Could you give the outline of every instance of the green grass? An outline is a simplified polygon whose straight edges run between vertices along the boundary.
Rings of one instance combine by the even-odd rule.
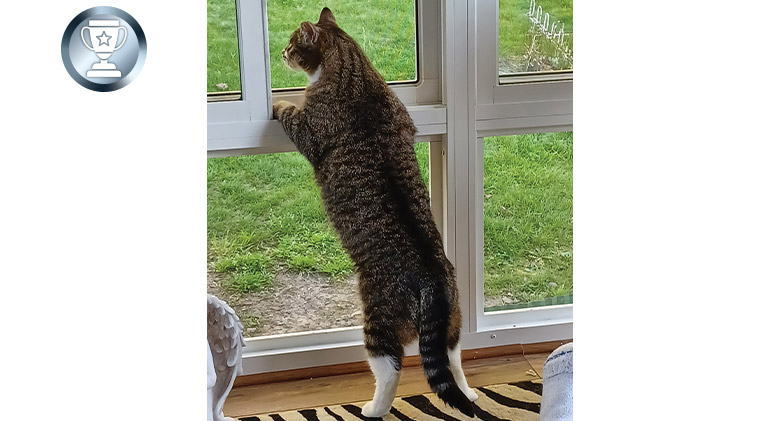
[[[336,281],[354,272],[353,264],[341,246],[337,235],[327,221],[320,195],[320,191],[313,178],[312,168],[301,154],[289,153],[209,159],[207,173],[208,199],[208,233],[210,266],[216,271],[228,275],[228,286],[239,292],[260,290],[271,285],[275,274],[283,270],[301,273],[321,273]],[[428,144],[419,144],[415,148],[422,173],[427,185],[428,171]]]
[[[210,263],[213,269],[228,276],[228,286],[240,292],[259,290],[272,285],[274,275],[281,270],[303,273],[323,273],[336,282],[355,270],[327,220],[310,165],[299,153],[287,153],[212,159],[208,160],[208,230]],[[572,152],[573,138],[571,132],[489,138],[485,140],[484,182],[485,292],[487,297],[508,297],[513,302],[527,302],[571,293],[573,288],[572,275]],[[417,144],[416,150],[424,180],[428,181],[428,144]]]
[[[236,5],[235,0],[207,0],[207,92],[221,91],[216,85],[224,82],[228,85],[226,90],[240,91],[241,87],[240,80],[238,42],[236,23]]]
[[[340,27],[353,37],[363,49],[376,68],[388,81],[416,79],[416,49],[414,0],[395,0],[373,1],[368,8],[365,0],[297,1],[289,0],[268,0],[269,48],[272,88],[301,87],[306,85],[307,81],[305,74],[288,69],[281,60],[281,52],[288,43],[291,34],[304,21],[317,22],[321,8],[327,6],[332,10]],[[229,90],[240,90],[239,66],[236,31],[235,0],[208,0],[208,67],[207,92],[220,91],[215,85],[226,82]]]
[[[287,45],[291,33],[304,21],[316,22],[322,7],[327,6],[333,11],[340,26],[359,43],[380,73],[389,81],[416,80],[416,48],[414,0],[390,0],[372,1],[368,7],[366,0],[336,0],[314,1],[292,0],[268,0],[269,50],[272,88],[302,87],[306,85],[306,75],[289,70],[281,61],[281,51]],[[499,58],[514,63],[513,69],[530,70],[570,69],[571,63],[566,61],[551,42],[538,35],[533,49],[541,64],[528,65],[527,50],[531,44],[532,24],[526,15],[531,0],[499,0]],[[227,83],[227,91],[240,91],[239,60],[235,0],[208,0],[208,55],[207,92],[221,91],[217,84]],[[573,13],[572,0],[542,0],[537,2],[550,16],[551,22],[563,21],[568,34],[567,45],[572,46]]]
[[[484,267],[486,296],[510,297],[513,302],[525,302],[569,294],[572,290],[572,156],[573,136],[569,133],[538,134],[485,139],[484,180]]]
[[[531,0],[499,0],[499,59],[513,63],[513,71],[506,71],[506,73],[526,71],[571,69],[571,65],[556,48],[554,43],[546,39],[546,37],[537,32],[536,40],[533,44],[533,54],[541,63],[529,63],[528,50],[531,45],[534,32],[532,30],[533,24],[527,15]],[[542,6],[544,12],[550,14],[550,25],[559,21],[565,25],[564,32],[568,34],[565,38],[565,42],[571,50],[573,40],[572,36],[573,24],[573,0],[538,0],[535,5]]]

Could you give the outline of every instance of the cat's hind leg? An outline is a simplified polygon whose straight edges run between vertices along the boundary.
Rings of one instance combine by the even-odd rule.
[[[389,413],[395,396],[400,377],[400,365],[396,358],[385,355],[386,356],[369,357],[368,361],[371,369],[376,381],[375,391],[373,400],[364,405],[361,412],[364,417],[381,417]]]
[[[373,400],[365,404],[362,409],[362,415],[366,417],[381,417],[390,412],[400,378],[401,362],[403,355],[403,348],[397,335],[395,327],[385,320],[393,320],[384,312],[375,310],[369,313],[364,322],[364,332],[366,349],[369,355],[368,362],[376,381],[375,391]]]
[[[454,348],[448,349],[448,356],[450,363],[450,368],[456,383],[458,387],[466,396],[472,402],[478,399],[478,396],[476,392],[468,386],[467,382],[461,363],[461,351],[460,346],[458,343]]]

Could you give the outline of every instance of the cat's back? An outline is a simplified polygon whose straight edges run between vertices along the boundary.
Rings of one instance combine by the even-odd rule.
[[[388,259],[409,263],[418,256],[422,226],[433,225],[427,198],[427,190],[421,177],[413,146],[416,128],[406,108],[354,41],[346,36],[325,62],[330,66],[323,74],[327,75],[309,88],[309,106],[317,107],[328,127],[321,134],[323,143],[328,145],[327,150],[315,171],[327,212],[346,248],[360,268],[362,260],[384,256],[385,264]]]
[[[334,122],[335,134],[352,134],[356,137],[396,135],[411,139],[417,130],[406,108],[394,92],[390,89],[382,75],[376,70],[358,44],[348,34],[335,27],[333,38],[334,45],[324,55],[322,72],[323,76],[308,89],[307,101]]]

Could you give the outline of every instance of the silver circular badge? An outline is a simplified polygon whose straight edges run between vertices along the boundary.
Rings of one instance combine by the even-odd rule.
[[[135,79],[140,72],[146,57],[146,40],[140,25],[132,16],[120,9],[106,6],[101,6],[88,9],[77,15],[68,25],[62,38],[61,51],[63,62],[68,72],[74,80],[84,87],[95,91],[106,92],[117,90],[127,85]]]

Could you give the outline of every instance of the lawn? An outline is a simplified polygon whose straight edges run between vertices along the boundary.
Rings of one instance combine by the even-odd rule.
[[[336,284],[350,276],[355,269],[327,220],[310,165],[299,153],[208,159],[208,251],[210,271],[218,273],[221,285],[237,295],[268,290],[281,273],[317,274]],[[572,287],[572,133],[557,133],[490,138],[485,140],[485,232],[485,293],[487,306],[532,302],[551,297],[571,295]],[[293,30],[304,20],[317,21],[320,8],[325,5],[333,10],[340,25],[358,41],[374,64],[387,80],[407,80],[416,78],[414,19],[414,2],[410,0],[375,0],[368,8],[365,1],[341,0],[315,2],[268,0],[272,84],[273,88],[303,86],[306,78],[285,68],[278,57]],[[208,0],[208,91],[220,90],[215,85],[225,83],[230,91],[240,89],[234,0]],[[534,33],[526,15],[531,0],[500,0],[499,57],[521,67],[525,49]],[[571,0],[544,0],[538,2],[553,19],[565,21],[568,33],[571,29]],[[418,144],[415,149],[426,182],[428,167],[428,144]],[[552,48],[541,40],[541,50]]]
[[[326,5],[332,9],[340,26],[360,44],[374,65],[388,81],[416,80],[416,70],[414,0],[386,0],[372,1],[369,8],[364,0],[334,0],[324,1],[268,0],[269,50],[272,88],[300,87],[306,84],[305,75],[290,70],[283,65],[280,56],[282,49],[287,45],[290,35],[302,21],[317,21],[319,10]],[[532,23],[526,15],[531,0],[499,0],[499,56],[501,73],[523,71],[548,70],[571,68],[571,63],[566,60],[551,42],[539,38],[545,37],[532,30]],[[236,9],[234,0],[208,0],[208,50],[207,91],[240,91],[238,40],[236,32]],[[571,31],[573,27],[572,0],[542,0],[537,2],[550,17],[550,22],[563,22],[567,33],[566,43],[570,48],[572,44]],[[226,84],[224,89],[216,86]]]
[[[211,92],[223,90],[240,91],[241,87],[240,80],[238,43],[236,23],[236,5],[235,0],[207,0],[207,92]],[[227,84],[226,89],[221,89],[216,86],[223,83]]]
[[[572,275],[572,238],[573,232],[572,191],[573,136],[571,132],[512,136],[484,139],[484,258],[485,296],[491,304],[522,303],[571,294],[573,290]]]
[[[572,69],[572,63],[553,42],[547,40],[545,36],[534,26],[527,15],[531,0],[499,0],[499,70],[501,74],[510,73]],[[573,44],[572,32],[573,26],[573,0],[537,0],[534,6],[541,6],[544,13],[549,13],[549,25],[555,24],[564,24],[564,45],[571,49]]]
[[[337,236],[327,221],[310,165],[299,153],[286,153],[213,159],[208,160],[208,222],[209,256],[212,269],[226,275],[228,287],[239,292],[249,292],[270,286],[276,273],[283,271],[324,274],[337,282],[353,272],[352,263],[341,247]],[[571,133],[551,133],[485,139],[484,183],[485,221],[485,294],[492,304],[526,302],[570,294],[572,290],[572,153],[573,137]],[[417,144],[416,150],[424,180],[428,178],[428,144]]]
[[[207,171],[209,260],[214,271],[227,274],[227,287],[239,292],[248,292],[269,286],[278,271],[288,271],[325,274],[335,281],[341,280],[354,271],[352,262],[341,246],[337,235],[327,221],[319,190],[314,180],[311,166],[301,154],[289,153],[209,159]],[[417,159],[427,186],[428,172],[428,144],[416,144]]]
[[[371,2],[371,7],[366,7],[366,0],[340,0],[316,1],[268,0],[269,48],[272,88],[303,87],[307,82],[305,75],[288,69],[281,60],[281,52],[288,43],[291,33],[304,21],[317,21],[322,7],[327,6],[332,10],[340,26],[358,42],[374,65],[387,80],[416,80],[415,12],[413,0],[387,0]],[[238,49],[234,0],[208,0],[208,63],[207,92],[220,91],[216,84],[227,83],[227,90],[240,90]]]

